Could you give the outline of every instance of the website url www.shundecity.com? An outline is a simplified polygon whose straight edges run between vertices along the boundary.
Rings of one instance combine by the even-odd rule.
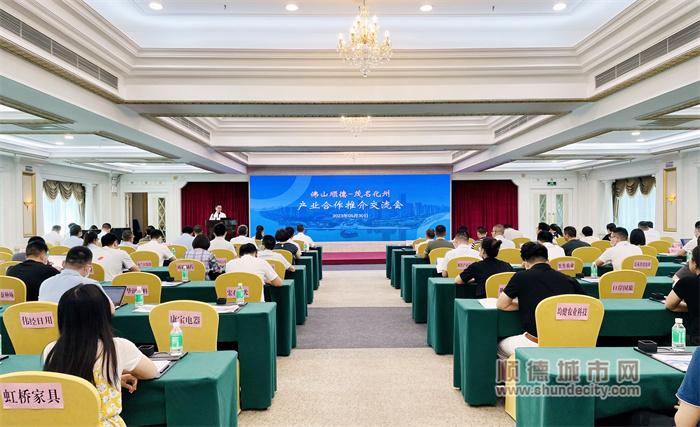
[[[598,384],[582,385],[575,384],[561,385],[536,384],[525,386],[496,386],[496,393],[498,397],[505,397],[506,395],[527,396],[569,397],[596,397],[604,400],[610,397],[641,397],[641,387],[634,385],[602,385]]]

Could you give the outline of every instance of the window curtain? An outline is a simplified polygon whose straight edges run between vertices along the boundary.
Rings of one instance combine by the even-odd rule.
[[[84,224],[85,212],[85,190],[83,184],[59,181],[47,180],[43,182],[44,201],[50,206],[44,209],[45,217],[45,225],[47,221],[46,214],[53,215],[57,212],[64,212],[58,215],[69,215],[73,218],[67,222],[74,222],[80,224]],[[73,207],[68,207],[68,203],[73,199],[77,207],[77,212],[78,218],[74,218],[75,214],[72,213],[68,214],[64,210],[72,211]],[[68,224],[65,222],[52,222],[52,225]],[[63,203],[54,203],[59,195]],[[52,228],[49,226],[49,230]]]
[[[518,187],[511,181],[501,181],[492,180],[488,181],[452,181],[452,237],[456,232],[457,228],[461,225],[467,226],[471,237],[476,236],[476,228],[483,225],[490,232],[492,227],[497,224],[511,224],[514,228],[518,229]]]
[[[80,210],[76,198],[72,197],[66,202],[60,197],[50,200],[48,195],[44,192],[43,195],[43,218],[44,232],[49,232],[54,225],[60,225],[62,228],[62,234],[66,235],[67,224],[72,223],[82,224],[83,220],[81,217]]]
[[[651,195],[655,187],[655,178],[651,176],[645,176],[643,177],[631,178],[616,180],[612,186],[613,210],[613,222],[616,224],[620,223],[620,201],[625,195],[630,199],[634,199],[637,193],[640,192],[645,199]]]
[[[230,219],[236,220],[239,225],[244,224],[249,226],[249,199],[247,182],[225,182],[221,183],[207,182],[199,182],[195,183],[189,183],[181,189],[182,226],[205,225],[210,216],[214,212],[216,204],[222,204],[222,211]]]

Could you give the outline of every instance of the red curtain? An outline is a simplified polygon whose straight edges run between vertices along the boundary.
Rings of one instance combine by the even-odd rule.
[[[182,226],[189,225],[201,225],[206,228],[206,222],[214,211],[216,204],[222,204],[222,211],[229,218],[237,221],[239,225],[244,224],[249,225],[249,198],[247,182],[224,182],[220,183],[210,182],[192,182],[184,186],[181,191],[182,215]]]
[[[476,239],[476,227],[481,226],[486,227],[490,236],[492,227],[497,224],[511,224],[513,228],[518,229],[518,187],[511,181],[494,181],[452,181],[452,235],[454,236],[458,227],[464,225],[468,227],[470,236]]]

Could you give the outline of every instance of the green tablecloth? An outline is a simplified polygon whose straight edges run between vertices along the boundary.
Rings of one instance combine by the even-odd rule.
[[[313,302],[314,294],[314,290],[319,287],[315,284],[317,279],[314,270],[313,264],[314,264],[312,256],[301,256],[299,259],[295,260],[295,265],[306,266],[307,286],[306,291],[307,303],[310,304]]]
[[[675,262],[677,261],[684,262],[687,260],[686,256],[677,256],[679,255],[664,253],[666,254],[659,254],[658,253],[657,258],[659,262]]]
[[[297,325],[304,324],[307,316],[308,316],[307,297],[307,284],[311,285],[310,280],[307,279],[307,270],[305,265],[296,264],[294,272],[286,272],[285,279],[290,279],[294,280],[294,286],[296,309],[296,321]]]
[[[386,245],[386,277],[391,280],[392,274],[392,252],[394,249],[409,248],[411,247],[407,245]]]
[[[401,296],[405,302],[411,302],[413,294],[413,283],[412,268],[414,265],[429,264],[429,260],[418,256],[412,255],[414,256],[405,256],[401,257]]]
[[[432,265],[428,264],[418,264],[412,266],[412,316],[415,323],[423,323],[427,322],[427,315],[428,293],[427,289],[428,279],[434,277],[440,277],[437,272],[436,268]]]
[[[302,253],[301,257],[308,257],[312,259],[311,267],[313,270],[313,276],[314,280],[313,282],[314,286],[314,290],[318,290],[320,283],[320,268],[321,270],[320,262],[320,258],[317,250],[309,250]]]
[[[160,281],[165,281],[169,276],[170,278],[168,267],[165,267],[162,266],[158,267],[146,267],[140,268],[140,271],[145,272],[151,273],[156,275],[162,280]]]
[[[677,402],[675,395],[684,377],[683,373],[654,359],[629,348],[611,347],[613,348],[522,348],[516,350],[516,358],[519,362],[520,370],[518,386],[539,387],[543,383],[550,387],[563,385],[556,380],[559,375],[558,361],[580,363],[580,380],[573,384],[584,385],[597,382],[602,386],[618,386],[618,380],[622,380],[619,385],[640,387],[641,394],[633,397],[621,396],[610,396],[603,398],[596,396],[553,396],[549,395],[531,396],[518,395],[516,399],[517,426],[594,426],[595,419],[607,417],[638,409],[669,411]],[[619,375],[618,360],[637,362],[639,376],[636,384]],[[543,369],[546,377],[538,378],[541,382],[531,382],[526,370],[527,362],[536,360],[548,362],[548,370]],[[596,363],[597,360],[608,366],[608,381],[598,381],[598,374],[603,373],[594,368],[589,371],[587,367],[588,362]]]
[[[318,244],[315,248],[315,249],[318,253],[319,263],[319,280],[322,280],[323,276],[322,272],[323,270],[323,246]]]
[[[454,326],[454,355],[453,362],[454,386],[461,389],[466,402],[472,405],[495,404],[497,400],[494,387],[496,378],[497,342],[500,338],[524,333],[518,312],[507,312],[495,309],[486,309],[475,299],[457,299],[455,303]],[[638,300],[602,300],[606,311],[599,336],[614,336],[646,337],[668,336],[674,323],[674,318],[686,316],[666,310],[663,304],[645,299]]]
[[[393,249],[392,252],[392,269],[391,284],[395,289],[400,289],[401,285],[401,256],[415,255],[416,251],[412,249]]]
[[[161,378],[153,380],[140,380],[137,389],[133,394],[122,391],[123,410],[121,415],[127,425],[133,426],[140,425],[195,426],[237,426],[237,420],[237,353],[233,351],[220,351],[218,352],[191,352],[166,372]],[[14,355],[3,361],[0,367],[0,374],[42,369],[40,355]]]

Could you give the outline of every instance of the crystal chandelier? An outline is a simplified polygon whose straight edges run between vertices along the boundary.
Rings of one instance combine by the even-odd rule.
[[[367,77],[371,67],[378,65],[385,61],[389,61],[392,54],[392,47],[388,32],[385,33],[385,38],[383,44],[379,46],[378,39],[379,27],[377,23],[377,17],[374,15],[372,25],[368,21],[369,12],[364,0],[360,10],[360,15],[358,15],[350,31],[350,39],[346,45],[342,32],[339,36],[339,40],[337,46],[337,50],[344,62],[348,61],[351,65],[359,67],[364,77]]]
[[[356,138],[359,133],[365,130],[371,123],[371,116],[361,117],[349,117],[341,116],[341,123],[343,127],[353,133]]]

